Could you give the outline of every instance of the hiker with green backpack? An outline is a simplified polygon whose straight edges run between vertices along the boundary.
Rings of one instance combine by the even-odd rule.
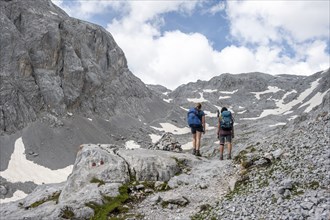
[[[188,124],[191,129],[191,132],[193,136],[193,155],[200,156],[201,156],[200,151],[201,139],[202,133],[205,134],[205,113],[201,110],[202,106],[201,103],[197,103],[195,107],[196,108],[190,108],[187,114],[187,120]]]
[[[227,159],[231,159],[232,144],[232,140],[234,137],[234,120],[231,113],[226,107],[222,107],[221,112],[221,113],[218,118],[218,123],[217,132],[218,138],[220,141],[220,160],[223,160],[223,158],[224,144],[227,143],[228,147],[228,155]]]

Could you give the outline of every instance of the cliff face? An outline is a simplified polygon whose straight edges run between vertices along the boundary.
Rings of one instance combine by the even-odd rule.
[[[118,46],[111,35],[101,27],[93,24],[69,17],[66,13],[47,0],[26,1],[15,0],[11,1],[0,1],[0,29],[1,33],[0,40],[1,44],[0,73],[1,85],[0,96],[1,100],[0,113],[0,134],[15,132],[38,118],[41,112],[48,112],[58,117],[69,112],[74,113],[76,112],[86,116],[96,114],[106,118],[119,113],[125,113],[135,116],[143,112],[148,112],[148,103],[158,101],[142,82],[129,71],[124,53]]]

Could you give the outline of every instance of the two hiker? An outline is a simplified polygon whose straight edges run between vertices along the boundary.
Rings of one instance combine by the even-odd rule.
[[[230,111],[224,106],[221,110],[221,116],[219,113],[218,117],[217,135],[220,142],[220,160],[224,160],[223,159],[224,144],[227,143],[228,147],[228,155],[227,159],[231,159],[232,142],[232,138],[234,138],[234,127],[233,129],[234,121]],[[191,128],[191,132],[193,136],[193,154],[197,156],[201,156],[200,151],[201,139],[202,133],[205,134],[205,113],[201,110],[202,106],[201,103],[197,103],[194,108],[189,109],[187,116],[188,124]]]

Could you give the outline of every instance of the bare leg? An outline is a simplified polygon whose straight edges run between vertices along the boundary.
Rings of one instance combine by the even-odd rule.
[[[200,149],[201,139],[201,135],[202,133],[197,131],[196,134],[196,150],[199,150]]]
[[[197,154],[196,153],[196,134],[197,133],[193,134],[193,142],[192,140],[193,146],[193,155]]]
[[[202,133],[197,131],[196,134],[196,156],[201,156],[200,152],[201,138]]]
[[[220,160],[223,160],[223,156],[224,146],[223,144],[220,144],[220,149],[219,147],[220,153]]]
[[[227,142],[229,143],[227,143],[228,147],[228,159],[231,159],[232,143]]]

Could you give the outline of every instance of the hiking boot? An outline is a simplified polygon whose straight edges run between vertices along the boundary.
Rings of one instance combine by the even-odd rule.
[[[231,154],[229,154],[227,158],[229,160],[233,159],[231,158]]]
[[[199,150],[197,150],[195,155],[198,156],[203,156],[201,155]]]
[[[193,149],[193,150],[192,154],[195,155],[196,155],[196,149]]]
[[[223,155],[220,155],[220,160],[223,160]]]

